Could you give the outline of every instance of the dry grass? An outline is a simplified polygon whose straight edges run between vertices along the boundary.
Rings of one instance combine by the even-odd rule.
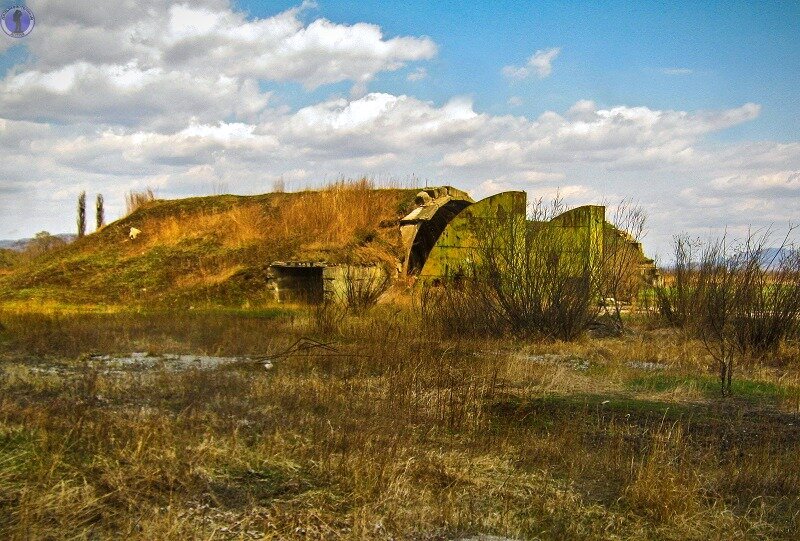
[[[205,303],[232,306],[266,302],[267,265],[276,260],[326,260],[331,263],[381,264],[394,270],[402,251],[396,222],[408,209],[414,194],[413,190],[374,189],[367,180],[343,181],[313,192],[267,194],[258,196],[235,196],[201,197],[170,201],[160,200],[149,203],[132,214],[75,243],[12,267],[9,273],[0,277],[0,300],[7,302],[94,304],[153,306],[157,304],[187,307]],[[135,227],[142,232],[134,242],[128,238],[129,227]]]
[[[274,225],[267,217],[264,206],[256,203],[239,205],[223,211],[197,209],[197,212],[182,216],[160,216],[148,218],[142,222],[141,230],[146,231],[146,247],[173,246],[188,240],[211,238],[219,240],[223,248],[235,248],[266,241],[274,237]]]
[[[417,313],[393,307],[378,307],[360,318],[339,314],[333,327],[321,329],[313,314],[297,311],[47,315],[2,313],[0,392],[0,536],[5,538],[256,539],[452,539],[482,533],[527,539],[796,539],[800,530],[800,423],[771,403],[652,398],[650,390],[629,391],[629,383],[651,375],[627,363],[657,358],[671,375],[698,376],[692,364],[669,359],[682,353],[677,339],[657,353],[646,344],[660,335],[645,330],[620,338],[549,344],[428,337],[419,327]],[[267,372],[261,366],[184,371],[91,369],[84,353],[143,351],[262,355],[282,352],[303,335],[335,343],[336,351],[314,350],[281,356]],[[545,363],[519,355],[550,355]],[[796,381],[797,366],[783,371]],[[780,383],[766,371],[759,376]]]
[[[154,189],[148,187],[139,191],[132,190],[125,194],[126,215],[129,215],[156,199]]]
[[[343,181],[332,184],[319,190],[286,195],[278,192],[267,204],[259,202],[236,205],[224,210],[203,210],[178,216],[153,216],[143,221],[141,229],[147,232],[147,246],[173,246],[189,239],[213,238],[219,240],[224,248],[237,248],[255,243],[288,244],[296,242],[311,250],[326,250],[357,242],[369,243],[386,235],[380,228],[380,224],[396,224],[402,192],[378,190],[366,178],[356,181]],[[393,237],[384,240],[395,242]]]

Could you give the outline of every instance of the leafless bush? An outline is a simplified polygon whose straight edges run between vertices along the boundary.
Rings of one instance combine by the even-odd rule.
[[[705,242],[693,241],[685,237],[676,237],[674,282],[658,288],[657,292],[661,313],[670,323],[701,339],[708,351],[717,363],[722,394],[730,394],[735,358],[762,358],[777,351],[783,341],[797,333],[800,316],[800,257],[797,250],[789,242],[793,229],[789,229],[777,248],[770,248],[773,237],[771,230],[760,234],[750,232],[742,242],[729,243],[725,237]]]
[[[357,313],[362,312],[375,305],[380,297],[388,288],[391,282],[389,274],[383,269],[353,265],[348,265],[345,270],[343,300],[348,309]]]
[[[153,188],[148,187],[140,191],[131,190],[125,195],[126,211],[127,216],[139,208],[148,203],[155,200],[155,194]]]
[[[488,221],[479,233],[478,259],[473,273],[478,283],[484,286],[478,288],[477,294],[511,333],[521,335],[539,335],[566,340],[575,339],[595,321],[599,312],[597,301],[601,282],[600,261],[591,256],[591,248],[577,252],[569,249],[570,240],[545,223],[567,209],[562,201],[557,197],[546,206],[541,200],[535,201],[530,210],[531,221],[513,215]]]
[[[422,319],[426,328],[434,329],[444,336],[482,336],[501,335],[505,331],[504,322],[500,320],[498,311],[494,309],[488,310],[486,304],[488,292],[484,291],[479,294],[477,290],[483,286],[472,280],[462,280],[448,282],[445,287],[425,285],[421,288],[419,297]],[[492,300],[492,306],[496,306],[496,301]]]
[[[471,261],[463,276],[451,278],[442,292],[427,294],[434,299],[436,314],[442,314],[446,327],[470,329],[475,332],[490,334],[507,333],[523,336],[541,336],[566,340],[575,339],[597,320],[602,280],[601,258],[594,257],[592,249],[574,250],[570,243],[574,241],[546,223],[549,219],[567,210],[558,196],[551,202],[535,201],[529,210],[530,220],[514,214],[483,220],[476,227],[476,246],[472,252]]]
[[[625,328],[621,310],[624,302],[634,302],[643,284],[643,280],[640,269],[643,255],[641,248],[641,241],[645,234],[646,214],[641,207],[624,199],[614,209],[609,223],[604,225],[604,234],[602,254],[601,293],[603,299],[610,298],[615,300],[609,304],[603,303],[611,318],[615,332],[620,332]]]
[[[696,283],[699,275],[697,253],[701,248],[699,241],[691,239],[685,236],[675,236],[674,241],[674,266],[671,279],[660,287],[656,287],[656,300],[659,314],[670,324],[679,328],[685,328],[693,317],[696,309],[699,305],[699,296],[701,292]]]

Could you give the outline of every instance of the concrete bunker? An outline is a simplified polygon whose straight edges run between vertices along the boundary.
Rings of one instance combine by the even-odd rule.
[[[389,282],[389,276],[382,265],[333,264],[323,261],[276,261],[269,266],[269,281],[276,301],[293,303],[318,304],[326,300],[331,301],[347,302],[355,295],[364,295],[374,290],[382,294]]]
[[[270,283],[278,302],[320,303],[326,300],[346,301],[354,289],[380,287],[384,291],[396,273],[434,283],[468,276],[473,265],[479,258],[485,238],[480,234],[487,227],[495,228],[518,227],[549,232],[561,248],[557,257],[560,264],[575,269],[577,278],[580,269],[595,268],[609,249],[631,251],[632,280],[636,275],[651,285],[660,281],[660,275],[652,260],[644,256],[641,243],[605,221],[605,206],[589,205],[573,208],[547,221],[529,221],[527,214],[527,194],[521,191],[499,193],[476,202],[465,192],[449,186],[422,189],[415,198],[416,207],[399,221],[399,230],[402,248],[396,270],[388,271],[391,266],[385,261],[378,265],[368,259],[360,264],[316,260],[275,262],[270,265]]]
[[[472,264],[480,258],[482,238],[480,232],[486,228],[533,228],[547,231],[559,246],[561,264],[573,269],[577,278],[586,269],[595,268],[603,261],[604,251],[609,249],[630,251],[631,277],[637,276],[650,286],[658,283],[661,277],[653,261],[644,255],[641,243],[631,237],[627,232],[621,231],[605,220],[605,206],[587,205],[568,210],[548,221],[533,221],[527,219],[527,197],[525,191],[499,193],[469,205],[449,220],[429,250],[418,274],[421,280],[438,283],[445,279],[453,279],[469,275]]]
[[[315,304],[324,301],[324,264],[313,262],[274,262],[270,268],[272,273],[276,300],[280,302],[297,302]]]
[[[431,251],[444,230],[451,221],[466,208],[473,204],[474,200],[465,192],[449,186],[434,188],[426,188],[417,194],[415,201],[418,206],[400,221],[400,228],[405,254],[403,269],[404,274],[418,274],[423,267]]]

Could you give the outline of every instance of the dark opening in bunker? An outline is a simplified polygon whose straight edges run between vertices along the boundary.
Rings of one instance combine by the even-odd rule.
[[[277,299],[281,302],[298,302],[314,304],[321,303],[324,298],[323,266],[304,264],[273,264],[272,268],[275,276]]]
[[[428,220],[421,222],[419,229],[414,239],[409,256],[408,270],[409,274],[414,274],[420,271],[424,265],[433,247],[450,221],[465,208],[471,205],[470,201],[458,200],[451,200],[439,208],[433,216]]]

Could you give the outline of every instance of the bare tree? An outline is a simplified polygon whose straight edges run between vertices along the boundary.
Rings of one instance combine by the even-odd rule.
[[[641,270],[644,259],[641,242],[645,234],[646,213],[640,206],[627,200],[622,200],[614,209],[610,221],[604,224],[602,255],[602,268],[600,289],[604,308],[612,317],[612,324],[616,332],[624,331],[624,321],[622,317],[623,302],[634,303],[644,283]]]
[[[25,249],[25,255],[32,258],[67,244],[64,240],[45,231],[42,231],[35,234],[34,238],[30,242]]]
[[[96,229],[99,230],[105,225],[104,206],[104,199],[102,194],[97,194],[96,199]]]
[[[731,395],[734,366],[737,358],[762,357],[777,350],[782,341],[796,333],[800,314],[800,258],[796,249],[788,242],[794,229],[790,228],[777,247],[770,248],[773,237],[770,229],[760,234],[750,231],[742,242],[728,243],[726,236],[704,243],[691,241],[685,237],[676,238],[675,282],[659,288],[658,295],[661,312],[670,323],[699,338],[716,362],[722,395]]]
[[[85,236],[86,230],[86,192],[82,191],[78,197],[77,214],[77,228],[78,230],[77,235],[79,238]]]

